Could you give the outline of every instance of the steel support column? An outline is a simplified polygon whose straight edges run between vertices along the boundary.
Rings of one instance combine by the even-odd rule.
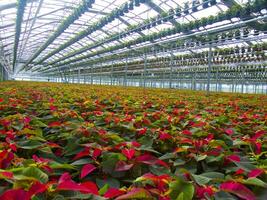
[[[143,86],[145,89],[146,85],[146,80],[147,76],[146,78],[147,74],[147,56],[145,52],[145,54],[144,57],[145,55],[144,60],[146,62],[144,62],[143,77]]]
[[[124,77],[124,81],[123,85],[126,86],[127,86],[127,77],[128,63],[128,56],[126,57],[125,70]]]
[[[211,66],[212,62],[211,64],[212,56],[212,50],[211,45],[210,43],[208,54],[208,66],[207,81],[207,95],[209,95],[210,89],[210,80],[211,76],[210,78],[211,74]]]

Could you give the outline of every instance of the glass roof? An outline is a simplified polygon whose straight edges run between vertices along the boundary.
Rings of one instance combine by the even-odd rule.
[[[189,0],[149,0],[148,3],[143,3],[121,16],[108,23],[102,27],[90,32],[84,37],[74,42],[68,42],[78,37],[81,32],[88,30],[106,16],[123,5],[126,2],[130,3],[130,0],[95,0],[90,9],[89,8],[50,43],[40,53],[29,65],[34,68],[44,67],[48,64],[55,63],[60,63],[68,61],[75,63],[77,59],[82,58],[81,63],[90,59],[89,55],[95,52],[117,45],[134,40],[145,35],[158,32],[165,29],[172,28],[178,23],[182,24],[202,18],[218,14],[219,12],[228,10],[229,5],[225,5],[223,0],[217,0],[217,4],[205,9],[200,8],[199,11],[187,14],[182,14],[182,16],[174,16],[174,19],[143,30],[130,33],[110,42],[104,42],[113,36],[124,32],[134,26],[142,25],[148,19],[155,18],[163,12],[167,12],[171,9],[175,9],[178,7],[184,8],[185,4]],[[1,48],[0,61],[10,72],[17,73],[21,69],[48,40],[63,22],[84,0],[28,0],[24,12],[18,44],[15,69],[12,68],[14,45],[16,30],[16,23],[17,9],[16,0],[0,0],[0,44]],[[231,21],[216,23],[205,27],[207,30],[225,23],[235,23],[235,19]],[[56,50],[62,45],[66,45],[66,47],[46,58],[48,54]],[[249,0],[229,0],[232,2],[242,4],[247,3]],[[149,42],[138,44],[134,47],[140,47],[151,43]],[[166,39],[171,38],[174,36],[167,36]],[[103,42],[101,45],[95,45],[101,42]],[[202,4],[202,0],[198,1]],[[35,67],[34,63],[38,63]],[[203,28],[198,29],[203,31]],[[43,60],[43,62],[39,63],[38,62]]]

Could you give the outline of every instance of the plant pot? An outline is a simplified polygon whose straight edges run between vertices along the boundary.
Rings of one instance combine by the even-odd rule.
[[[188,15],[186,14],[189,14],[189,10],[185,10],[184,13],[184,14]]]
[[[133,2],[130,2],[128,8],[129,10],[133,10],[134,8]]]
[[[239,30],[235,32],[235,37],[236,39],[240,39],[240,31]]]
[[[138,7],[140,6],[140,0],[135,0],[135,6]]]
[[[254,31],[254,36],[255,36],[259,35],[259,31],[257,30]]]
[[[197,7],[193,7],[192,10],[193,12],[197,12],[198,11]]]
[[[203,9],[208,8],[209,7],[209,3],[208,0],[203,0],[203,6],[202,4]]]
[[[163,21],[164,22],[168,22],[168,18],[164,18]]]
[[[193,12],[197,12],[198,10],[198,6],[200,5],[199,0],[193,0],[192,3],[192,10]]]
[[[170,9],[168,13],[169,17],[169,20],[173,19],[175,14],[174,10],[172,9]]]
[[[186,3],[184,5],[184,12],[185,14],[189,14],[189,5],[190,4]]]
[[[215,1],[217,0],[211,0],[210,3],[213,7],[214,4],[215,6],[217,2]]]
[[[177,7],[175,11],[175,15],[178,17],[182,16],[181,15],[181,8]]]

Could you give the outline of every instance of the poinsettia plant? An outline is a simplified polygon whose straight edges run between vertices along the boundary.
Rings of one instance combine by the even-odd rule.
[[[263,197],[267,186],[266,179],[267,161],[267,116],[266,112],[267,104],[267,97],[263,95],[248,95],[242,94],[212,93],[208,98],[201,92],[150,89],[142,90],[134,88],[113,87],[23,82],[3,82],[0,86],[0,199],[7,200],[23,199],[21,200],[62,199],[115,199],[119,200],[134,199],[188,200],[193,199],[237,199],[252,200]]]

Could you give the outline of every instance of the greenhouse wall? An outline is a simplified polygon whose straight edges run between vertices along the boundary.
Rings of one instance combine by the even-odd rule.
[[[121,86],[137,87],[148,88],[165,88],[189,90],[206,91],[208,86],[207,80],[203,80],[201,81],[197,80],[191,81],[193,80],[179,80],[173,78],[170,83],[170,79],[155,79],[149,78],[145,79],[145,84],[144,81],[144,77],[128,78],[125,81],[125,77],[115,78],[111,79],[110,77],[104,76],[96,76],[92,77],[87,75],[81,75],[80,78],[68,76],[65,80],[61,77],[34,77],[25,75],[23,76],[16,77],[16,80],[28,81],[47,82],[52,82],[80,84],[108,85]],[[244,82],[243,84],[235,80],[229,80],[228,83],[220,83],[215,80],[211,80],[209,88],[210,91],[217,92],[245,93],[267,94],[267,83],[263,83],[261,82],[253,84]]]

